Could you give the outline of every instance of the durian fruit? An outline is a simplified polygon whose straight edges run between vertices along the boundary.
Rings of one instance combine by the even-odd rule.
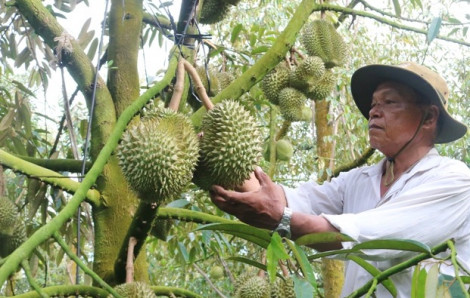
[[[218,72],[216,75],[216,77],[219,83],[219,92],[229,86],[235,78],[230,72],[225,72]]]
[[[306,24],[303,29],[301,35],[301,42],[310,56],[319,56],[325,64],[325,68],[330,68],[344,64],[347,58],[348,53],[346,44],[341,36],[330,22],[322,19],[318,19]]]
[[[320,57],[314,56],[307,56],[299,65],[297,68],[290,73],[289,80],[290,86],[302,91],[304,90],[308,90],[309,86],[316,83],[323,76],[325,72],[325,66],[323,61]]]
[[[336,85],[336,76],[331,70],[327,70],[319,81],[315,84],[311,86],[307,93],[307,96],[313,100],[322,100],[326,98],[332,92]]]
[[[133,189],[139,194],[140,198],[148,202],[160,202],[166,199],[170,199],[178,195],[190,181],[198,158],[198,140],[191,122],[183,115],[169,109],[160,108],[154,111],[148,111],[138,124],[131,125],[124,133],[117,152],[119,163],[126,178]]]
[[[215,96],[221,89],[218,76],[216,72],[211,68],[208,68],[206,73],[206,68],[203,66],[198,66],[197,65],[196,70],[199,76],[208,96]]]
[[[285,120],[292,121],[305,121],[306,116],[308,116],[307,112],[308,111],[304,109],[307,99],[306,95],[302,92],[294,88],[289,87],[282,89],[279,93],[279,107],[282,115]]]
[[[201,188],[207,190],[213,185],[216,184],[230,189],[242,184],[251,175],[261,156],[262,146],[260,135],[261,135],[254,118],[244,107],[237,102],[232,100],[225,100],[220,103],[215,105],[213,109],[209,110],[203,118],[201,128],[203,135],[200,141],[200,158],[192,181]]]
[[[224,19],[228,12],[229,6],[230,4],[225,1],[215,0],[204,0],[202,6],[200,14],[199,22],[202,24],[213,24],[218,22]]]
[[[16,221],[12,226],[13,228],[11,234],[0,234],[0,257],[4,258],[10,254],[20,246],[26,239],[26,232],[25,228],[24,223],[20,221]]]
[[[222,266],[219,266],[215,265],[217,266],[212,266],[210,270],[209,274],[212,279],[219,279],[223,277],[224,275],[224,270]]]
[[[267,279],[258,275],[254,275],[249,278],[242,284],[236,290],[234,297],[237,298],[271,298],[271,288],[269,283]]]
[[[293,279],[290,277],[288,277],[284,279],[278,278],[275,283],[271,285],[271,298],[295,298],[296,296]]]
[[[0,234],[11,235],[14,229],[15,223],[17,222],[19,214],[17,209],[15,205],[11,200],[6,197],[0,196]]]
[[[276,151],[276,160],[283,161],[289,161],[290,159],[293,155],[294,150],[292,145],[289,141],[285,139],[282,139],[277,141],[275,145]],[[265,147],[263,155],[266,161],[270,161],[270,147],[268,143]]]
[[[290,159],[293,155],[294,149],[292,145],[288,140],[284,139],[281,139],[276,142],[276,159],[282,161],[289,161]]]
[[[127,283],[116,286],[114,289],[118,294],[125,298],[152,298],[157,297],[151,287],[145,283],[139,282],[133,282],[131,283]],[[113,297],[112,295],[108,295],[109,298]]]
[[[289,86],[289,76],[290,72],[288,68],[283,64],[285,63],[280,63],[273,69],[262,79],[260,87],[268,100],[275,105],[279,104],[278,96],[280,91],[285,88]]]

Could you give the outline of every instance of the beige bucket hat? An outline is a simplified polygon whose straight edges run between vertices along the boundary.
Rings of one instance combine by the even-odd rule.
[[[435,141],[437,143],[447,143],[458,139],[465,135],[467,128],[464,124],[454,119],[447,111],[447,106],[449,94],[449,90],[445,81],[440,75],[426,67],[412,62],[406,62],[396,66],[375,64],[366,66],[359,69],[354,73],[351,79],[351,90],[355,103],[363,115],[368,119],[371,102],[373,93],[378,85],[385,81],[394,81],[402,83],[412,88],[423,96],[423,99],[428,100],[430,103],[439,107],[440,113],[439,117],[440,129]]]

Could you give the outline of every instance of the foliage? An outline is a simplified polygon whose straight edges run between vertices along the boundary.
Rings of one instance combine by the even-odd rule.
[[[355,69],[367,63],[393,63],[410,60],[426,63],[445,76],[452,91],[449,112],[469,124],[470,60],[468,53],[468,16],[456,16],[455,6],[464,4],[450,0],[437,5],[431,1],[394,1],[377,9],[364,1],[337,1],[320,4],[310,1],[261,0],[257,2],[243,1],[231,7],[222,21],[211,25],[197,25],[197,16],[190,15],[197,1],[183,0],[178,21],[170,16],[168,8],[174,1],[159,3],[129,0],[112,2],[104,27],[105,43],[101,48],[101,33],[91,27],[92,18],[80,19],[81,30],[77,36],[69,36],[62,28],[80,8],[92,4],[87,1],[17,1],[13,2],[0,1],[0,118],[0,162],[5,168],[2,193],[16,203],[30,239],[7,258],[0,260],[0,283],[5,294],[19,294],[29,290],[37,283],[44,285],[45,294],[61,293],[65,288],[50,286],[75,284],[75,263],[71,261],[79,246],[82,271],[78,291],[96,291],[96,295],[107,295],[107,285],[121,284],[119,262],[121,245],[127,251],[128,228],[140,225],[132,222],[138,199],[126,183],[114,160],[114,150],[127,124],[139,120],[135,116],[150,101],[168,103],[170,95],[178,89],[175,80],[176,61],[180,53],[194,64],[232,73],[236,79],[212,98],[214,102],[229,98],[239,101],[257,118],[266,143],[282,132],[293,144],[295,151],[289,162],[262,160],[260,165],[277,181],[292,187],[303,181],[333,175],[334,169],[355,162],[367,149],[366,122],[355,107],[348,89],[350,76]],[[242,225],[213,206],[207,194],[191,184],[177,199],[165,206],[158,206],[150,216],[168,222],[167,236],[160,239],[151,235],[139,240],[143,250],[135,264],[136,278],[160,286],[169,286],[189,297],[227,295],[234,290],[235,279],[250,268],[267,272],[271,281],[293,275],[298,297],[310,293],[322,296],[322,282],[317,259],[331,255],[350,259],[370,271],[375,277],[354,295],[370,294],[381,281],[392,294],[395,288],[387,277],[417,264],[413,280],[415,294],[444,291],[445,282],[436,281],[441,260],[435,259],[435,265],[427,271],[418,263],[442,250],[449,250],[451,263],[458,268],[452,241],[433,248],[410,240],[398,239],[360,243],[347,250],[319,253],[305,245],[339,238],[348,241],[345,235],[309,235],[294,242],[265,231]],[[267,72],[285,58],[301,59],[297,55],[306,52],[296,37],[307,19],[320,17],[334,23],[350,48],[351,58],[344,66],[333,68],[337,78],[336,88],[325,100],[329,102],[328,122],[336,132],[323,140],[334,144],[334,158],[330,161],[318,155],[316,123],[299,122],[286,125],[276,107],[268,102],[258,84]],[[410,259],[383,272],[369,267],[362,249],[398,249],[410,252]],[[61,121],[35,111],[42,104],[39,94],[55,88],[61,95],[64,114]],[[193,85],[186,80],[180,112],[190,116],[197,130],[203,111]],[[137,78],[137,56],[148,54],[157,49],[168,52],[159,58],[167,62],[165,70],[152,69],[146,64],[144,74]],[[467,137],[450,145],[439,145],[439,151],[470,164],[469,141]],[[62,71],[70,73],[76,92],[69,96],[63,84],[51,83],[51,75]],[[47,180],[49,164],[34,173],[33,166],[45,160],[64,162],[53,170],[61,177],[57,183]],[[450,291],[457,291],[470,279],[466,276],[458,277]],[[214,278],[209,274],[215,265],[224,268],[224,277]],[[169,51],[164,41],[175,42],[180,42]],[[90,188],[99,193],[98,200],[88,195]],[[28,161],[26,168],[20,167],[17,157]],[[381,158],[377,153],[366,161],[372,163]],[[28,275],[15,273],[21,264]],[[83,171],[84,162],[91,162],[92,166]],[[65,186],[66,182],[74,185],[73,190]],[[71,104],[77,95],[79,103]],[[23,260],[29,260],[29,271]]]

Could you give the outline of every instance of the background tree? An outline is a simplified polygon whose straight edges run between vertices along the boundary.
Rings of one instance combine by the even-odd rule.
[[[275,181],[292,186],[307,179],[326,180],[340,170],[362,162],[373,162],[381,157],[377,154],[370,156],[367,146],[366,122],[355,108],[348,90],[350,76],[355,69],[367,63],[394,63],[411,60],[424,63],[436,69],[447,79],[452,90],[450,112],[468,123],[469,74],[468,39],[469,16],[453,15],[469,5],[465,2],[449,1],[439,4],[428,1],[395,2],[376,8],[363,1],[317,3],[313,1],[219,1],[224,5],[215,11],[223,14],[208,13],[211,1],[182,0],[178,21],[170,16],[167,8],[172,2],[158,3],[130,0],[109,2],[109,10],[103,23],[105,38],[90,28],[90,20],[84,20],[79,36],[68,35],[58,20],[71,18],[78,6],[88,5],[87,1],[17,1],[1,3],[1,84],[0,163],[7,169],[4,174],[4,195],[14,201],[27,228],[28,240],[0,263],[0,280],[6,294],[26,291],[28,283],[38,291],[60,291],[35,285],[35,279],[49,286],[65,283],[77,283],[73,262],[61,262],[66,252],[72,259],[77,253],[81,261],[94,269],[77,282],[88,286],[93,278],[95,288],[82,286],[73,289],[96,291],[96,295],[106,295],[110,286],[125,282],[128,239],[136,236],[134,278],[160,287],[156,291],[170,291],[160,286],[176,286],[170,290],[185,295],[225,295],[233,289],[233,282],[246,264],[264,266],[265,247],[257,240],[246,241],[214,229],[194,230],[207,222],[233,222],[211,204],[205,192],[192,185],[166,206],[141,203],[122,173],[114,151],[128,123],[140,121],[135,116],[150,101],[167,104],[177,88],[176,72],[178,57],[183,56],[193,65],[203,67],[206,77],[210,71],[230,73],[235,79],[226,87],[217,89],[213,81],[206,88],[214,103],[230,98],[239,101],[257,118],[267,145],[273,150],[275,142],[282,137],[288,138],[295,149],[289,162],[277,161],[274,154],[259,162]],[[262,79],[284,59],[301,61],[307,52],[297,37],[307,21],[322,18],[334,24],[348,45],[350,57],[344,65],[333,68],[337,76],[334,89],[327,97],[311,102],[315,117],[311,122],[286,122],[275,106],[269,102],[259,85]],[[59,121],[34,112],[39,100],[31,100],[49,88],[61,89],[64,116]],[[186,77],[179,112],[188,115],[197,131],[206,110],[197,99],[194,81]],[[176,44],[161,59],[169,62],[163,74],[147,66],[143,75],[138,68],[139,52],[149,57],[149,45],[161,44],[165,38]],[[468,137],[446,146],[438,146],[439,151],[468,163]],[[305,292],[323,288],[310,279],[306,271],[293,264],[288,268],[299,277],[293,281]],[[50,84],[49,79],[53,71],[70,74],[77,87],[70,96],[62,84]],[[27,259],[32,270],[27,282],[12,275],[21,264],[28,271]],[[155,226],[167,228],[146,237],[156,216]],[[209,269],[223,267],[224,279]],[[15,75],[20,69],[27,77]],[[105,69],[97,75],[98,67]],[[151,77],[159,77],[152,84]]]

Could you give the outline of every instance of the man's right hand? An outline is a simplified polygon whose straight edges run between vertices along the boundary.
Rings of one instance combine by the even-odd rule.
[[[274,183],[267,174],[262,171],[261,168],[257,168],[254,173],[254,177],[251,178],[235,191],[227,190],[220,186],[214,185],[210,191],[210,195],[213,203],[222,210],[235,216],[243,222],[260,228],[273,229],[277,227],[281,219],[286,202],[285,194],[281,186]]]

